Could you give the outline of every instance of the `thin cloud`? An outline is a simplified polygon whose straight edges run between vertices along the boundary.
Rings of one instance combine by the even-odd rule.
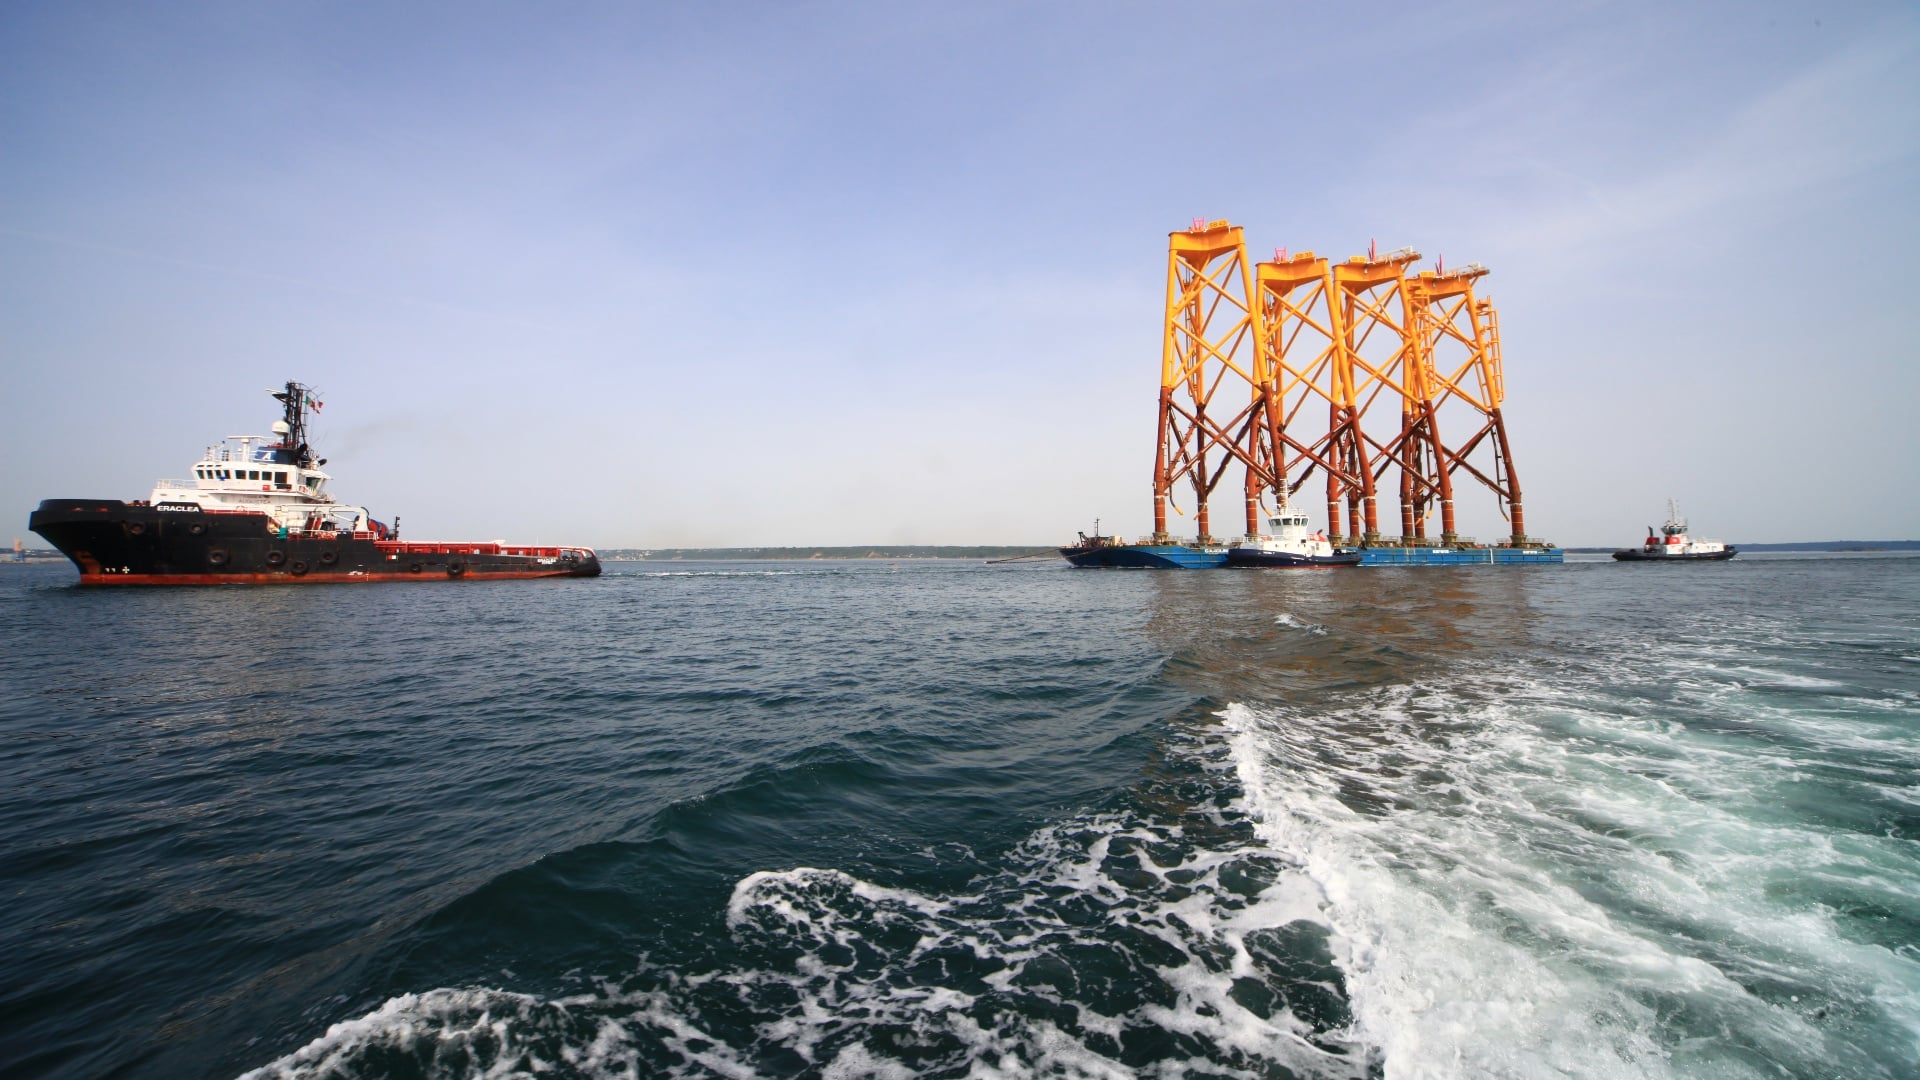
[[[1842,51],[1785,80],[1734,113],[1716,134],[1699,142],[1693,152],[1666,165],[1650,160],[1628,180],[1612,183],[1590,181],[1587,173],[1545,157],[1529,159],[1538,172],[1559,177],[1581,192],[1579,199],[1554,199],[1550,211],[1507,228],[1501,247],[1559,248],[1625,238],[1801,195],[1915,156],[1920,149],[1920,129],[1910,117],[1917,49],[1912,35],[1894,35]]]

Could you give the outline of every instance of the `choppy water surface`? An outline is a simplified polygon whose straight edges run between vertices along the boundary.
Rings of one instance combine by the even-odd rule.
[[[259,589],[79,591],[64,566],[5,567],[0,585],[0,1071],[9,1076],[1435,1076],[1920,1076],[1920,558],[1744,556],[1729,565],[1178,573],[1102,572],[968,563],[616,564],[598,581]]]

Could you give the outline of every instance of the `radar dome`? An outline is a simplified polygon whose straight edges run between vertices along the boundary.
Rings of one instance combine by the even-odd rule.
[[[284,436],[290,432],[290,426],[284,421],[275,421],[271,429],[274,434]]]

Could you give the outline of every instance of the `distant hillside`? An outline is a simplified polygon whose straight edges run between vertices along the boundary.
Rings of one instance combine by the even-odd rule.
[[[858,546],[660,549],[601,549],[597,552],[603,561],[702,561],[842,559],[974,559],[1007,558],[1039,552],[1052,552],[1054,547],[1041,545],[1017,547],[997,546],[875,545]]]

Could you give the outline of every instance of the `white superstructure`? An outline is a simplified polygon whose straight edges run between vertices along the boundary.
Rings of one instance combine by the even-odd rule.
[[[209,449],[192,468],[192,479],[161,479],[150,494],[150,504],[160,510],[197,508],[203,512],[246,512],[266,514],[290,535],[307,533],[385,531],[385,526],[375,529],[366,507],[338,504],[326,490],[332,477],[311,460],[304,445],[290,445],[291,428],[285,421],[275,421],[272,435],[231,435]]]
[[[1727,547],[1722,541],[1693,539],[1690,535],[1687,523],[1678,510],[1677,500],[1669,500],[1669,519],[1658,531],[1649,526],[1649,534],[1641,550],[1642,555],[1655,558],[1709,555],[1725,552]]]
[[[1266,519],[1267,531],[1259,535],[1231,542],[1230,546],[1259,551],[1320,558],[1334,555],[1334,549],[1327,535],[1312,528],[1306,512],[1282,503],[1275,513]]]

